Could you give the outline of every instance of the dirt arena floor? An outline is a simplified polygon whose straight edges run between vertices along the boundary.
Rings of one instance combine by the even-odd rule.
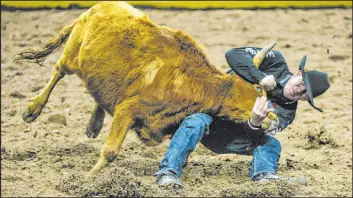
[[[276,136],[281,142],[283,150],[279,164],[279,174],[285,177],[306,175],[309,182],[307,186],[277,182],[260,184],[249,181],[249,170],[252,157],[228,154],[224,155],[216,155],[201,145],[190,155],[189,164],[183,173],[184,189],[160,188],[155,185],[155,173],[170,141],[155,147],[142,145],[133,132],[129,132],[118,158],[103,170],[93,181],[85,180],[84,176],[96,162],[110,125],[111,118],[107,115],[101,134],[95,139],[88,139],[85,134],[85,129],[90,117],[90,112],[95,103],[85,89],[77,76],[67,76],[59,82],[52,93],[47,105],[34,123],[28,124],[22,120],[21,115],[26,106],[37,93],[45,86],[51,75],[52,67],[62,52],[62,48],[47,58],[43,67],[28,63],[13,63],[14,55],[29,47],[39,47],[41,43],[56,34],[55,29],[70,23],[86,10],[57,11],[1,12],[1,196],[310,196],[352,196],[352,9],[326,9],[322,10],[265,10],[259,11],[237,10],[187,11],[145,10],[153,21],[184,31],[189,34],[205,47],[210,60],[217,65],[220,70],[226,71],[228,67],[224,55],[226,51],[234,47],[247,46],[264,46],[275,39],[278,43],[275,49],[282,51],[291,70],[295,72],[303,55],[308,55],[306,68],[328,72],[331,86],[328,92],[316,99],[316,104],[324,109],[324,113],[318,112],[305,102],[300,102],[294,123],[284,131]]]

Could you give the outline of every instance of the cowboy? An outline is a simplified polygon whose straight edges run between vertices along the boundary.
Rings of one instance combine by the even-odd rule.
[[[273,136],[288,127],[294,120],[298,102],[299,100],[308,101],[312,107],[321,112],[323,111],[314,105],[314,98],[324,93],[330,86],[327,74],[316,70],[308,71],[304,70],[306,59],[305,55],[299,64],[299,70],[295,75],[289,71],[287,64],[283,55],[278,51],[272,50],[266,54],[266,56],[257,69],[253,62],[253,57],[262,49],[254,47],[242,47],[229,50],[225,55],[227,61],[232,70],[226,72],[233,76],[235,73],[250,83],[256,83],[261,85],[266,89],[268,98],[265,97],[257,98],[252,111],[251,117],[245,125],[243,131],[237,124],[237,130],[232,129],[232,122],[224,122],[224,130],[212,130],[212,117],[206,114],[200,113],[193,114],[185,118],[171,140],[169,148],[160,164],[159,170],[156,174],[158,185],[166,185],[171,184],[182,185],[181,179],[183,164],[184,166],[189,155],[195,148],[197,143],[201,141],[204,146],[217,153],[233,153],[253,156],[250,172],[250,179],[258,182],[281,179],[277,174],[278,166],[281,150],[281,143]],[[274,111],[277,115],[277,119],[271,120],[265,117],[270,111]]]

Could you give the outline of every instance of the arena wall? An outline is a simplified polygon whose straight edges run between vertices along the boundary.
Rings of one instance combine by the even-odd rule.
[[[156,8],[167,9],[260,9],[283,8],[338,8],[336,7],[351,8],[352,6],[352,1],[203,1],[199,2],[195,1],[127,1],[131,4],[138,7]],[[55,8],[62,9],[83,8],[87,8],[97,3],[99,1],[1,1],[2,10],[7,9],[42,9],[48,9]]]

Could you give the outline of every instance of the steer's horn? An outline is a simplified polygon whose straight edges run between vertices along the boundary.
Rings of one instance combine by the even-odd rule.
[[[254,65],[258,68],[268,52],[278,43],[275,41],[274,41],[265,47],[253,57],[253,61]],[[273,112],[269,112],[267,115],[267,117],[271,120],[275,120],[277,119],[277,115]],[[271,126],[269,125],[267,125],[267,126],[263,123],[262,122],[261,126],[263,129],[267,129]],[[263,96],[267,96],[267,95],[266,91],[262,91]]]
[[[254,65],[258,68],[266,55],[277,43],[278,42],[274,41],[272,42],[268,45],[265,47],[253,57],[253,61]]]

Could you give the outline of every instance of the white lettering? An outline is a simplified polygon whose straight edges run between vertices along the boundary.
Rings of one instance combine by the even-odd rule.
[[[252,55],[256,55],[257,54],[257,50],[256,52],[253,48],[246,48],[245,51],[252,54]]]
[[[255,55],[261,50],[256,50],[252,48],[245,48],[245,51],[253,55]],[[266,58],[271,57],[273,57],[274,59],[275,55],[274,53],[272,50],[266,54]]]
[[[266,54],[266,57],[275,57],[275,55],[272,50]]]

